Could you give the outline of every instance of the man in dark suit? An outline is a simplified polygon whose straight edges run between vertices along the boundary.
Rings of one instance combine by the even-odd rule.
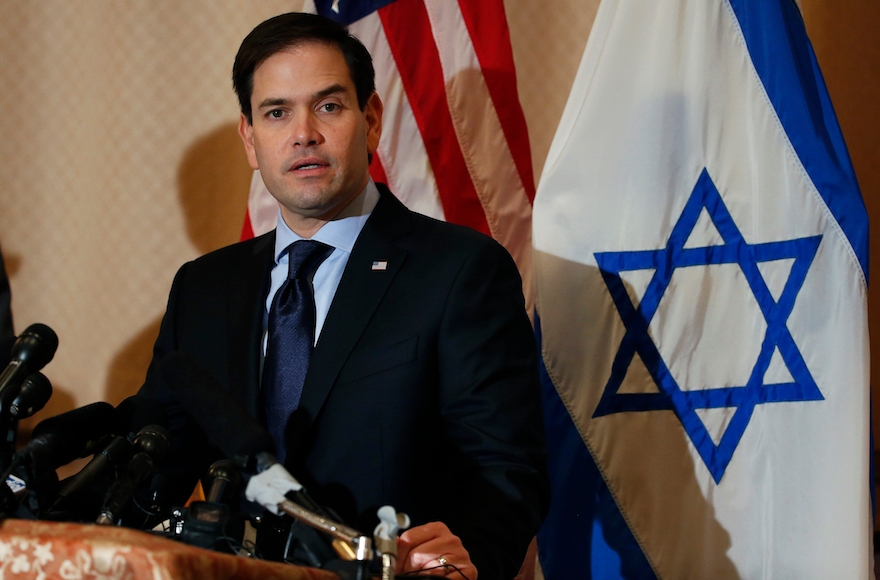
[[[217,455],[169,390],[156,385],[158,363],[167,352],[183,351],[196,359],[257,418],[267,423],[277,404],[266,392],[266,373],[273,350],[273,301],[285,280],[293,241],[305,239],[326,243],[327,256],[313,274],[315,342],[297,406],[275,439],[286,466],[318,502],[330,507],[358,529],[373,530],[377,508],[387,504],[409,514],[415,525],[400,538],[398,569],[460,578],[509,579],[516,573],[546,511],[548,500],[535,345],[524,307],[519,275],[509,254],[493,240],[470,230],[409,212],[386,188],[369,180],[369,158],[376,150],[381,132],[382,105],[374,89],[372,64],[366,49],[343,28],[317,15],[287,14],[263,22],[242,43],[232,72],[242,111],[239,129],[250,162],[280,205],[277,231],[212,253],[183,266],[175,278],[144,392],[163,398],[170,413],[173,438],[171,468],[185,492]]]

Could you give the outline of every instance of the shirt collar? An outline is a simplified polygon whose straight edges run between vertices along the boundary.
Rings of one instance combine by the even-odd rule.
[[[336,217],[325,224],[310,238],[344,251],[350,253],[364,225],[378,202],[380,195],[374,181],[370,179],[362,192],[347,205]],[[279,206],[275,240],[275,260],[277,265],[285,249],[293,242],[304,239],[289,228],[282,218]]]

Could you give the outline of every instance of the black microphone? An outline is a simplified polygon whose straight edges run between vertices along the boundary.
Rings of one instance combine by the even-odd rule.
[[[12,402],[10,406],[10,414],[16,419],[21,419],[30,417],[43,408],[51,397],[53,391],[52,386],[48,379],[41,372],[35,372],[26,377],[17,396]]]
[[[112,469],[121,467],[131,455],[131,444],[126,438],[114,435],[101,451],[95,454],[86,466],[81,469],[78,473],[64,481],[64,485],[59,492],[49,511],[55,510],[68,497],[80,491],[99,478],[110,473]]]
[[[4,429],[4,440],[6,445],[4,449],[4,459],[13,453],[13,445],[16,439],[19,420],[33,415],[45,406],[52,394],[52,387],[49,381],[42,373],[36,372],[27,376],[21,386],[17,396],[13,399],[8,409],[3,408],[4,412],[0,420],[0,429]]]
[[[216,461],[212,464],[207,473],[207,477],[210,481],[209,491],[206,497],[207,502],[227,504],[236,500],[241,491],[243,483],[243,479],[238,467],[233,461],[226,459]]]
[[[14,454],[12,463],[19,464],[26,461],[41,461],[56,469],[76,459],[91,454],[95,442],[107,433],[113,417],[114,408],[107,402],[96,402],[44,420],[37,424],[32,433],[32,439]]]
[[[115,409],[112,422],[111,439],[80,471],[63,482],[64,484],[50,510],[54,510],[68,497],[82,490],[100,478],[110,474],[113,470],[122,466],[131,456],[132,444],[138,432],[149,425],[158,425],[167,429],[168,421],[164,406],[159,402],[140,395],[134,395],[122,401]]]
[[[166,428],[156,425],[149,425],[140,430],[134,440],[133,445],[135,453],[131,459],[125,472],[115,479],[107,493],[100,514],[96,520],[96,524],[113,525],[119,521],[123,511],[132,499],[138,487],[154,470],[156,464],[162,461],[170,448],[170,436]]]
[[[173,511],[169,527],[173,536],[189,544],[224,552],[233,552],[233,543],[229,540],[239,543],[244,534],[244,522],[246,518],[241,513],[234,511],[230,504],[237,504],[242,485],[242,477],[234,461],[223,459],[213,463],[206,474],[206,479],[210,481],[208,485],[210,490],[205,501],[195,501],[190,503],[187,508]]]
[[[8,482],[8,478],[15,472],[19,479],[18,485],[23,489],[18,497],[27,496],[28,508],[33,515],[41,512],[48,501],[57,492],[58,482],[55,470],[77,458],[91,454],[95,442],[107,432],[114,408],[106,402],[97,402],[47,419],[39,423],[34,429],[32,439],[20,449],[13,454],[5,471],[2,476],[2,480]],[[6,513],[10,512],[9,506],[3,506]]]
[[[11,401],[17,396],[20,386],[27,376],[42,369],[53,358],[58,345],[58,337],[52,329],[43,324],[36,323],[29,326],[15,341],[10,352],[11,359],[0,376],[0,411],[6,412]]]

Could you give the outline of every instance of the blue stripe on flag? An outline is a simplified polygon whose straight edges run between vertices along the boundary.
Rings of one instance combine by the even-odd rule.
[[[333,10],[333,5],[335,0],[315,0],[316,10],[318,14],[328,17],[341,24],[346,26],[393,2],[394,0],[338,0],[337,6],[338,12]]]
[[[741,0],[729,0],[742,30],[749,53],[763,85],[789,139],[813,182],[852,246],[867,280],[868,276],[868,219],[856,178],[828,93],[800,14],[794,0],[776,2]]]
[[[544,576],[547,580],[579,579],[592,580],[607,580],[652,579],[656,577],[618,508],[593,459],[574,425],[549,376],[542,360],[540,366],[544,408],[546,438],[551,442],[548,459],[548,470],[553,494],[549,512],[538,535],[539,558]],[[539,316],[535,315],[536,338],[540,349],[541,336]]]

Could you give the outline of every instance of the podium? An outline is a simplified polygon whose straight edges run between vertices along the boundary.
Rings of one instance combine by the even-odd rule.
[[[192,546],[145,532],[122,527],[30,520],[5,520],[0,523],[0,576],[6,580],[27,580],[43,578],[121,580],[201,580],[206,579],[233,580],[339,580],[338,576],[328,571],[224,554]]]

